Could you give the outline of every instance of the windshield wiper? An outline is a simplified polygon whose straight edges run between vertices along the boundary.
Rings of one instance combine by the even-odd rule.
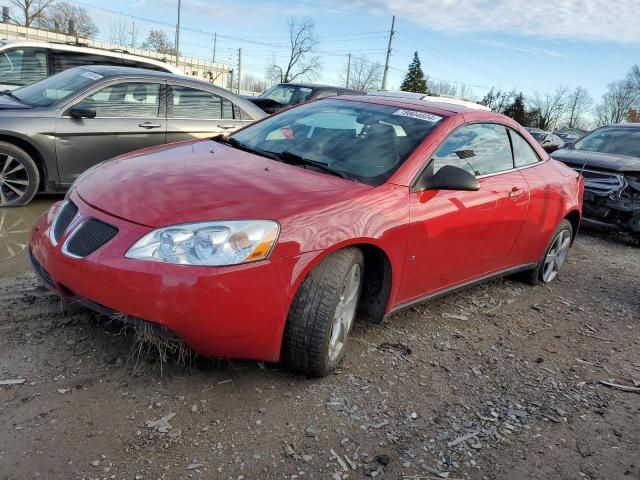
[[[287,151],[283,151],[276,154],[284,163],[296,165],[306,165],[318,168],[326,172],[345,179],[352,180],[348,175],[341,171],[331,168],[327,163],[321,162],[306,158],[294,153]]]
[[[236,139],[232,137],[220,137],[218,138],[214,137],[213,139],[218,142],[226,144],[238,149],[251,153],[275,160],[280,160],[279,156],[275,153],[255,148],[249,146],[244,144]]]

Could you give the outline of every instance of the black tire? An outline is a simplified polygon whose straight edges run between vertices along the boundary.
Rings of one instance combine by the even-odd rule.
[[[570,239],[573,239],[573,228],[571,223],[567,219],[563,219],[554,232],[547,247],[543,256],[539,262],[537,267],[522,273],[522,278],[529,283],[533,285],[538,285],[546,283],[549,283],[557,277],[554,277],[547,282],[544,278],[544,271],[547,259],[551,250],[559,236],[563,232],[568,232]]]
[[[308,274],[298,290],[289,311],[283,340],[282,357],[283,363],[291,369],[313,376],[324,376],[333,371],[343,359],[346,349],[346,335],[341,349],[336,358],[331,360],[330,355],[335,355],[335,351],[330,354],[329,350],[334,316],[347,281],[354,268],[359,274],[359,284],[356,299],[356,311],[362,289],[364,266],[364,256],[359,248],[349,247],[333,254],[323,260]]]
[[[23,150],[9,143],[4,142],[0,142],[0,207],[14,207],[26,205],[32,200],[38,190],[40,179],[40,175],[37,166],[31,157]],[[7,172],[13,172],[8,175]]]

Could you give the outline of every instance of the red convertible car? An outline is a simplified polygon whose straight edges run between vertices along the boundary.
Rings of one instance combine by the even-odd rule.
[[[505,116],[458,106],[413,100],[363,96],[325,99],[287,110],[240,130],[233,135],[142,150],[100,164],[79,177],[63,202],[57,204],[35,224],[30,241],[31,262],[41,280],[68,298],[107,313],[122,313],[184,340],[199,353],[209,356],[280,361],[309,375],[322,375],[332,371],[344,357],[347,339],[355,317],[378,323],[393,313],[454,289],[519,271],[534,283],[552,282],[564,262],[580,222],[583,182],[577,172],[550,158],[522,127]]]

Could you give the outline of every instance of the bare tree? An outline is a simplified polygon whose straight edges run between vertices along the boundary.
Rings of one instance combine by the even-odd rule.
[[[490,108],[493,112],[503,113],[507,107],[511,105],[517,95],[514,89],[512,92],[504,91],[499,89],[491,88],[482,100],[481,103]]]
[[[428,92],[432,94],[439,95],[448,95],[452,96],[456,95],[457,89],[457,85],[453,83],[442,80],[435,80],[427,77],[427,84]]]
[[[10,14],[9,19],[15,24],[27,27],[34,26],[43,16],[46,10],[55,0],[9,0],[9,4],[18,10],[19,14],[15,16]]]
[[[536,93],[529,101],[530,105],[530,109],[537,112],[537,116],[534,126],[543,130],[553,130],[567,111],[567,100],[569,95],[569,91],[567,87],[558,87],[554,93],[547,93],[543,95]]]
[[[577,87],[567,96],[566,107],[566,126],[569,128],[584,128],[587,122],[586,115],[589,111],[593,102],[592,98],[586,89],[582,87]]]
[[[344,71],[340,74],[340,79],[343,84],[348,84],[348,87],[358,91],[367,92],[378,88],[382,78],[383,68],[381,63],[369,60],[364,54],[351,59],[350,69],[346,64]],[[348,74],[348,83],[347,81]]]
[[[129,46],[134,49],[138,44],[139,30],[135,28],[135,23],[130,23],[124,20],[118,20],[118,21],[111,23],[109,27],[109,42],[124,46]]]
[[[268,74],[273,78],[279,74],[282,82],[291,82],[297,79],[312,79],[317,76],[320,68],[320,58],[315,54],[318,44],[318,40],[315,34],[315,25],[312,19],[291,19],[288,21],[289,35],[289,57],[287,63],[281,66],[275,62],[270,66]]]
[[[88,38],[98,33],[98,28],[86,9],[87,8],[64,1],[54,3],[44,10],[42,14],[37,21],[38,25],[46,29],[56,32],[70,34],[77,34],[82,37]]]
[[[168,55],[176,55],[176,51],[175,47],[172,42],[169,41],[165,32],[161,30],[151,30],[148,35],[147,39],[143,42],[142,47],[144,49]]]
[[[267,89],[267,82],[258,78],[258,77],[248,74],[250,75],[243,75],[241,82],[241,90],[249,91],[252,92],[261,93]]]
[[[460,98],[468,100],[474,100],[475,98],[475,94],[472,88],[469,86],[465,84],[459,84],[457,94]]]
[[[616,81],[609,84],[600,104],[596,108],[596,115],[598,124],[603,125],[622,122],[629,111],[638,101],[638,92],[634,83],[630,78]]]

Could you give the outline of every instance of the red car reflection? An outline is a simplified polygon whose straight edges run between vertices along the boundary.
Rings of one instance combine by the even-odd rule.
[[[120,312],[179,336],[202,355],[285,362],[290,367],[314,376],[332,372],[344,356],[349,332],[355,317],[378,323],[397,311],[438,295],[483,280],[521,271],[533,284],[554,281],[566,257],[581,219],[582,180],[573,169],[552,160],[521,126],[504,116],[452,105],[374,97],[341,97],[308,103],[265,119],[224,138],[175,144],[141,151],[103,163],[78,178],[64,201],[57,204],[35,224],[30,241],[31,262],[40,279],[63,295],[106,313]]]

